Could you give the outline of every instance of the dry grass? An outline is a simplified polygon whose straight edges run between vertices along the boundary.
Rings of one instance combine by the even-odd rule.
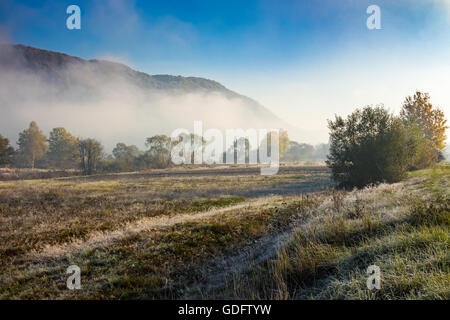
[[[242,246],[268,233],[272,228],[288,223],[289,219],[276,219],[278,208],[261,211],[267,201],[276,206],[278,196],[266,198],[270,194],[299,193],[329,186],[329,175],[304,173],[273,176],[245,175],[215,176],[210,174],[203,176],[148,177],[144,174],[128,174],[106,175],[94,177],[0,182],[0,282],[0,298],[26,298],[99,297],[141,297],[137,292],[142,292],[142,297],[178,297],[177,288],[185,282],[176,279],[181,275],[192,279],[196,274],[187,266],[196,264],[198,272],[203,262],[225,253],[222,249]],[[65,267],[74,262],[83,268],[86,290],[77,295],[65,288]],[[174,236],[181,232],[187,235],[185,240],[191,245],[180,247],[185,251],[183,263],[178,266],[180,250],[159,250],[162,245],[179,248],[181,239]],[[118,277],[134,279],[122,293],[120,288],[107,290],[103,287]],[[129,265],[141,264],[152,271],[148,274],[127,269]],[[157,286],[160,280],[179,283],[166,290]],[[140,287],[147,285],[147,276],[153,279],[159,279],[152,290]],[[153,253],[149,262],[141,249]],[[97,261],[97,251],[101,256],[102,263]],[[222,235],[216,230],[230,230]],[[214,248],[221,243],[228,245],[218,248]],[[211,248],[205,251],[203,244]]]
[[[0,250],[0,299],[138,299],[218,298],[283,299],[448,299],[450,286],[449,271],[449,195],[450,171],[448,166],[439,166],[431,170],[413,173],[411,179],[397,184],[386,184],[350,192],[332,190],[327,176],[322,173],[286,173],[275,176],[243,175],[218,175],[151,177],[140,174],[124,174],[82,178],[5,182],[0,182]],[[370,263],[380,266],[382,273],[382,290],[367,291],[365,270]],[[83,289],[72,291],[66,288],[66,268],[73,263],[81,267]]]
[[[151,178],[130,176],[124,177],[120,174],[111,179],[100,176],[94,181],[82,179],[56,179],[0,182],[0,259],[4,261],[32,250],[39,250],[47,246],[60,244],[86,239],[92,232],[106,232],[119,229],[125,225],[138,220],[151,217],[166,216],[182,213],[193,213],[232,205],[242,201],[251,194],[258,196],[273,193],[282,193],[288,190],[296,190],[300,192],[304,189],[319,188],[328,184],[327,179],[322,176],[300,175],[272,176],[233,176],[169,177]]]
[[[292,240],[273,257],[259,264],[254,264],[247,272],[235,274],[224,288],[209,293],[210,297],[249,299],[450,299],[450,258],[449,254],[450,240],[449,234],[450,216],[450,189],[441,186],[447,186],[450,180],[450,166],[441,165],[433,169],[414,173],[415,178],[399,184],[384,185],[351,192],[343,196],[332,192],[331,196],[312,212],[312,219],[298,228]],[[366,268],[370,265],[378,265],[381,270],[382,282],[380,290],[368,290],[366,286],[367,275]]]

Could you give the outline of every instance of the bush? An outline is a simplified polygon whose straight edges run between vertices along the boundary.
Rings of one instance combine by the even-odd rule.
[[[327,164],[332,170],[333,178],[338,182],[340,186],[346,188],[359,187],[380,182],[396,182],[406,177],[407,171],[417,152],[419,139],[413,140],[410,131],[399,118],[395,117],[382,107],[367,107],[362,110],[358,109],[345,119],[336,115],[335,121],[329,121],[330,135],[330,152],[328,156]]]
[[[434,147],[432,142],[427,138],[423,135],[423,131],[421,127],[414,123],[406,123],[406,127],[409,133],[411,141],[410,144],[414,149],[414,154],[410,160],[409,170],[416,170],[423,169],[429,167],[437,162],[439,157],[439,150]]]

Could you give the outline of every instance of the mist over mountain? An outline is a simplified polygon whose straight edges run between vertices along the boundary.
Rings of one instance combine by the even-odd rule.
[[[202,120],[205,128],[217,128],[223,130],[227,128],[282,128],[288,130],[291,137],[301,140],[302,132],[286,123],[256,101],[232,91],[215,81],[202,78],[165,75],[150,75],[134,70],[123,64],[102,60],[86,60],[61,53],[48,51],[21,45],[0,45],[0,131],[12,141],[17,141],[18,133],[26,127],[31,120],[35,120],[46,133],[55,127],[62,126],[77,136],[98,138],[109,150],[118,142],[143,146],[145,138],[155,134],[170,134],[175,128],[185,128],[192,131],[194,120]]]

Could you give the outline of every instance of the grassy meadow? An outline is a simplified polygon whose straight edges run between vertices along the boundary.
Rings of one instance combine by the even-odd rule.
[[[160,174],[133,173],[0,182],[0,299],[182,299],[186,298],[267,299],[450,299],[449,249],[450,165],[441,164],[431,169],[413,172],[407,180],[393,184],[383,184],[352,191],[335,190],[327,168],[287,167],[277,175],[265,176],[245,171],[199,170],[194,174],[177,174],[169,170]],[[366,267],[374,264],[381,268],[381,290],[371,290],[366,287]],[[68,290],[66,268],[75,264],[81,268],[81,290]]]

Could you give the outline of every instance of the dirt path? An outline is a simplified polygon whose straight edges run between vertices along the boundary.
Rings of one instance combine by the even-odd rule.
[[[212,295],[212,299],[217,299],[213,292],[216,289],[224,288],[230,281],[234,275],[248,271],[255,265],[260,264],[275,256],[280,249],[286,246],[288,242],[292,239],[296,231],[306,228],[310,225],[312,218],[307,215],[299,215],[287,228],[270,234],[258,240],[253,245],[248,245],[240,250],[237,254],[225,255],[205,266],[202,278],[198,279],[198,282],[186,289],[182,299],[208,299]],[[373,202],[377,210],[393,211],[393,205],[397,211],[409,209],[406,207],[402,207],[395,203],[382,203],[376,200],[384,190],[407,193],[411,187],[420,182],[416,177],[399,183],[391,184],[382,184],[382,186],[374,189],[366,190],[357,190],[347,193],[342,201],[353,202],[358,197],[374,198]],[[331,196],[325,196],[320,199],[320,205],[314,210],[317,212],[324,212],[332,207]]]
[[[275,256],[278,250],[286,245],[293,235],[298,225],[298,221],[291,224],[287,229],[267,236],[257,240],[254,244],[241,249],[238,254],[224,256],[205,267],[203,279],[199,279],[198,283],[186,289],[181,299],[199,299],[203,298],[207,299],[211,291],[218,288],[223,288],[229,280],[231,280],[233,275],[247,271],[253,266],[261,263]]]
[[[274,196],[268,197],[260,198],[224,208],[210,210],[198,213],[179,214],[171,216],[161,216],[146,218],[126,224],[123,228],[109,232],[95,232],[91,234],[84,240],[77,240],[70,243],[48,246],[40,251],[32,252],[25,257],[25,261],[29,259],[33,260],[58,258],[70,254],[84,250],[107,246],[114,242],[139,233],[168,227],[181,223],[200,221],[214,216],[221,213],[232,211],[244,208],[255,207],[272,202],[279,197]]]
[[[88,176],[75,176],[58,178],[59,180],[70,181],[82,181],[84,182],[101,180],[105,181],[109,180],[134,179],[146,178],[144,179],[163,177],[181,177],[204,176],[225,176],[248,175],[260,175],[261,171],[261,168],[257,166],[252,166],[248,167],[244,166],[238,166],[238,167],[204,168],[186,170],[180,169],[162,169],[145,172],[100,174]],[[290,174],[330,174],[330,169],[324,165],[316,165],[312,166],[280,166],[278,172],[279,175]]]

